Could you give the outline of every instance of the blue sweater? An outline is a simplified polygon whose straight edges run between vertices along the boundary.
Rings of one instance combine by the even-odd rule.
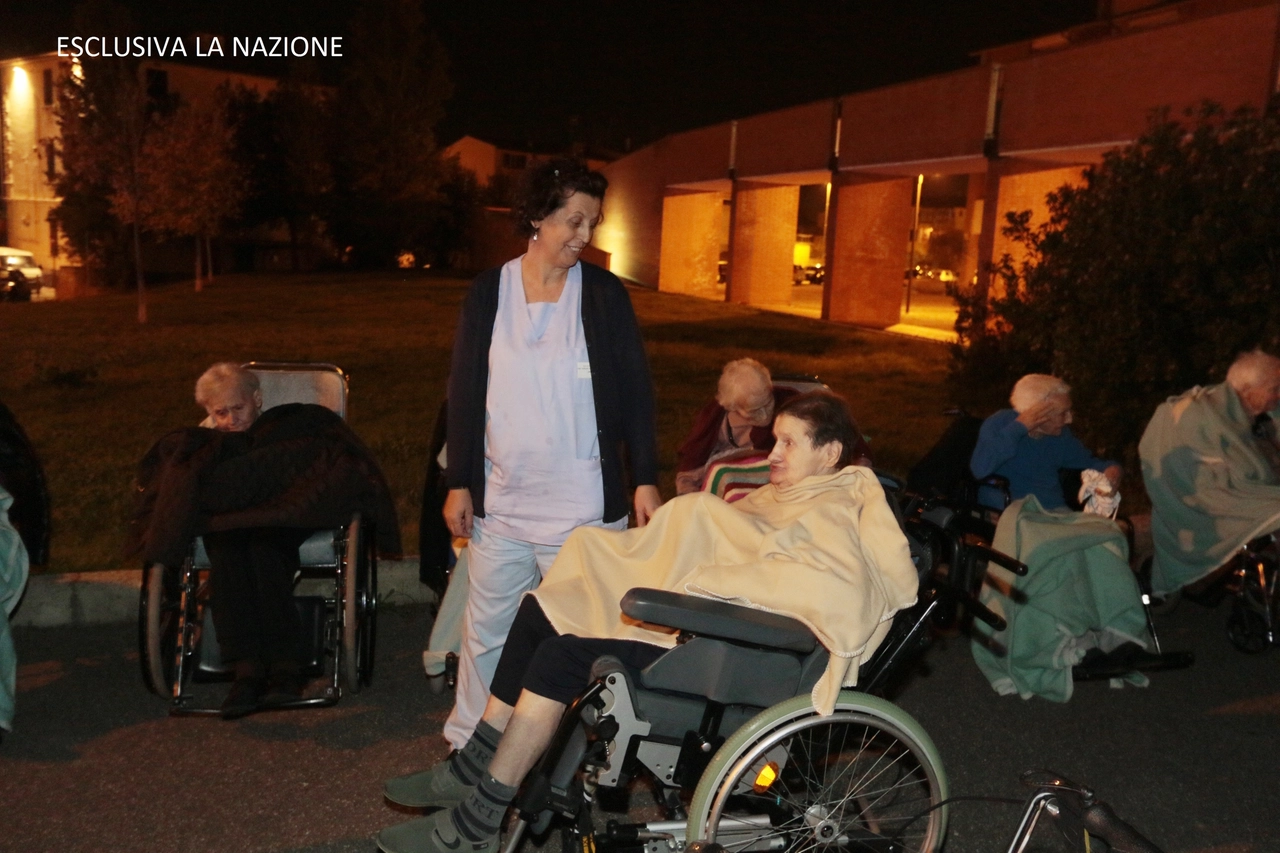
[[[1019,413],[1011,409],[997,411],[983,422],[970,464],[973,474],[980,479],[995,474],[1009,479],[1011,499],[1016,500],[1033,493],[1045,509],[1062,508],[1067,504],[1057,475],[1060,469],[1087,469],[1104,470],[1116,462],[1095,458],[1066,426],[1058,436],[1029,437],[1027,428],[1016,420]],[[983,489],[979,499],[983,504],[998,507],[1002,501],[997,500],[995,490]]]

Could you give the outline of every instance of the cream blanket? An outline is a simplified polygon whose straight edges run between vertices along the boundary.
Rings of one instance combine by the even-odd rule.
[[[580,527],[571,534],[535,595],[553,627],[561,634],[631,640],[672,647],[677,639],[670,630],[634,622],[621,614],[620,599],[632,587],[650,587],[714,598],[790,616],[807,624],[832,656],[811,696],[820,713],[831,714],[840,688],[856,684],[859,667],[883,640],[895,612],[915,602],[918,580],[906,541],[877,478],[869,469],[851,466],[831,475],[811,477],[785,490],[767,485],[731,505],[708,493],[689,494],[665,503],[645,527],[619,532]]]

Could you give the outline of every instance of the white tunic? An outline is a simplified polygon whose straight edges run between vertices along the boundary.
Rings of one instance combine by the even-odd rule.
[[[485,470],[485,529],[497,535],[539,544],[560,545],[574,527],[602,520],[604,498],[591,372],[581,318],[582,274],[580,263],[571,268],[557,303],[526,303],[520,257],[504,264],[499,281],[499,298],[489,355],[489,374],[486,402]]]

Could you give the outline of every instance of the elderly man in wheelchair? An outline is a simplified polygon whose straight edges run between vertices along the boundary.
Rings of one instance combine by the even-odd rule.
[[[1227,629],[1230,640],[1243,651],[1257,652],[1277,642],[1276,626],[1277,534],[1280,529],[1280,441],[1277,437],[1275,416],[1280,415],[1280,358],[1259,350],[1241,353],[1229,368],[1225,383],[1204,387],[1196,387],[1158,406],[1139,443],[1143,474],[1152,505],[1152,528],[1155,550],[1150,582],[1155,595],[1172,595],[1181,590],[1207,604],[1216,604],[1229,584],[1239,594]]]
[[[689,819],[690,838],[728,828],[758,836],[800,833],[819,840],[904,829],[940,841],[940,815],[924,815],[915,827],[902,826],[941,799],[945,786],[932,744],[918,726],[890,704],[861,696],[856,714],[848,708],[859,670],[889,631],[894,613],[915,603],[918,581],[907,540],[876,476],[868,469],[847,465],[858,434],[842,398],[820,390],[791,399],[777,415],[769,485],[731,506],[706,493],[683,496],[665,505],[645,528],[621,532],[579,529],[570,537],[541,588],[525,597],[501,659],[482,721],[464,748],[430,770],[388,781],[384,794],[398,805],[443,810],[384,830],[377,841],[384,851],[494,851],[506,811],[524,780],[521,813],[575,812],[574,773],[580,765],[594,768],[584,785],[617,786],[637,761],[664,790],[676,824],[661,828],[664,838],[684,834],[678,789],[702,779]],[[762,802],[783,795],[808,803],[785,817],[786,805],[763,806]],[[845,804],[837,806],[823,796],[831,785],[844,786]],[[738,819],[739,792],[762,797]],[[726,601],[755,609],[727,606],[750,616],[746,623],[724,617]],[[871,793],[846,790],[869,776],[878,779]],[[700,596],[691,612],[679,604],[686,590]]]

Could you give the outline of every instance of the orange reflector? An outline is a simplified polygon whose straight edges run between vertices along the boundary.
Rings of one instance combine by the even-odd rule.
[[[753,791],[757,794],[764,794],[769,788],[778,778],[778,765],[771,761],[766,764],[759,772],[753,784]]]

